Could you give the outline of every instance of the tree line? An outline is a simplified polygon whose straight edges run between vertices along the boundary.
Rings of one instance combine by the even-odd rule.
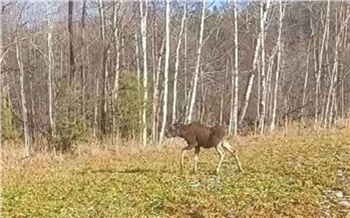
[[[213,2],[204,0],[200,2],[187,0],[179,1],[89,1],[39,2],[8,1],[1,3],[1,22],[2,44],[0,53],[1,71],[1,121],[3,141],[23,142],[28,154],[32,145],[45,138],[48,148],[64,150],[69,148],[73,142],[93,137],[99,139],[110,138],[114,143],[119,138],[135,138],[144,144],[161,141],[167,126],[178,121],[185,122],[197,121],[211,125],[217,124],[226,125],[232,134],[237,134],[241,129],[253,130],[260,134],[278,129],[285,122],[296,121],[302,127],[315,125],[326,129],[349,118],[350,94],[350,41],[349,32],[350,4],[345,1],[303,2],[261,1],[229,1]]]

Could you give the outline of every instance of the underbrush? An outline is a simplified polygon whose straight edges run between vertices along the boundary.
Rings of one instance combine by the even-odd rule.
[[[141,148],[137,144],[114,146],[80,145],[78,150],[73,154],[53,156],[49,154],[42,153],[32,157],[21,159],[17,149],[3,149],[2,154],[3,159],[2,188],[2,217],[344,217],[349,216],[350,188],[350,135],[348,131],[335,131],[337,132],[307,133],[296,133],[292,135],[270,135],[263,137],[240,137],[229,141],[238,143],[239,157],[245,171],[240,174],[232,157],[227,154],[219,175],[213,173],[219,158],[214,149],[202,150],[199,157],[198,174],[192,174],[193,158],[193,151],[187,153],[184,172],[180,174],[179,167],[180,150],[185,144],[183,140],[166,141],[166,146]]]

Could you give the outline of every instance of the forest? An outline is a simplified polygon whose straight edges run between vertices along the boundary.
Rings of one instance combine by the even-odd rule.
[[[350,213],[350,131],[350,1],[336,1],[206,0],[140,1],[110,0],[24,1],[8,0],[0,2],[1,14],[0,72],[1,90],[1,213],[5,217],[349,217]],[[209,126],[220,125],[229,130],[225,140],[231,144],[242,163],[244,171],[240,172],[227,154],[220,173],[212,174],[219,157],[214,149],[203,149],[193,161],[198,162],[198,172],[192,173],[193,160],[191,152],[187,153],[183,171],[179,169],[180,151],[187,144],[183,139],[166,137],[171,125],[196,122]]]
[[[227,126],[232,134],[249,130],[261,135],[284,127],[298,121],[298,128],[309,126],[328,128],[338,124],[343,125],[349,114],[350,69],[349,30],[350,5],[345,1],[297,2],[293,3],[272,1],[263,2],[247,1],[234,3],[221,1],[188,1],[170,1],[168,6],[160,2],[113,1],[25,2],[9,1],[2,4],[2,48],[1,52],[2,100],[2,141],[16,141],[24,144],[29,153],[32,145],[44,139],[54,146],[88,138],[109,139],[114,141],[118,138],[137,139],[144,145],[161,141],[167,126],[178,121],[187,122],[195,121],[210,125],[219,124]]]

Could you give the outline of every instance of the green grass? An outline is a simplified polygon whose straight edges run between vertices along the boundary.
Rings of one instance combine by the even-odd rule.
[[[322,217],[328,205],[331,217],[346,217],[345,207],[338,204],[341,199],[324,199],[324,190],[339,190],[343,192],[344,198],[350,200],[350,133],[338,133],[329,134],[305,134],[301,136],[269,136],[265,138],[250,138],[239,144],[239,156],[245,171],[240,174],[232,157],[227,154],[219,175],[213,174],[218,158],[214,149],[204,150],[200,153],[198,173],[192,175],[193,151],[187,153],[184,173],[179,173],[179,161],[181,145],[185,146],[183,141],[178,141],[175,146],[171,146],[164,149],[132,149],[128,151],[126,147],[121,147],[116,155],[105,152],[95,155],[83,155],[79,157],[70,155],[57,158],[37,157],[14,164],[4,164],[2,177],[2,217],[147,217]],[[337,175],[338,170],[342,171],[346,180],[342,181]]]

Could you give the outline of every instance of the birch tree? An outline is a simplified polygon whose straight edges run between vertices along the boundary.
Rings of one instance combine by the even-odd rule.
[[[260,111],[259,128],[260,134],[264,133],[265,122],[266,104],[266,85],[265,64],[265,22],[264,17],[266,9],[265,10],[266,5],[267,4],[262,1],[260,3],[260,31],[261,51],[261,89],[260,107]]]
[[[185,110],[188,104],[186,103],[189,102],[189,93],[188,89],[187,70],[187,61],[188,55],[187,57],[188,51],[188,36],[187,31],[188,33],[188,26],[187,21],[185,18],[184,25],[184,49],[183,47],[184,53],[184,70],[183,74],[184,78],[184,90],[185,106]],[[187,112],[186,110],[185,113]],[[186,8],[187,10],[187,7]]]
[[[346,73],[341,70],[341,72],[340,70],[342,81],[341,79],[340,92],[341,98],[340,96],[341,101],[340,105],[341,109],[341,119],[344,120],[345,118],[345,88],[344,75],[346,75]],[[346,25],[344,30],[343,45],[343,51],[344,53],[347,49],[349,44],[348,43],[348,28],[350,28]],[[350,5],[347,5],[346,8],[346,17],[349,16],[350,12]],[[347,56],[343,55],[343,59],[345,63],[346,62],[345,57]]]
[[[138,95],[138,101],[141,102],[142,102],[141,89],[141,83],[140,85],[141,79],[141,68],[140,70],[141,55],[139,49],[140,48],[139,43],[139,29],[136,28],[135,31],[134,35],[135,41],[135,46],[136,60],[136,64],[137,82],[137,90],[139,94]],[[141,124],[142,110],[139,110],[138,117],[139,122],[138,123],[140,128],[141,126]],[[142,131],[142,128],[138,129],[141,131]],[[140,140],[142,140],[141,136],[140,135]]]
[[[94,111],[93,130],[93,136],[95,137],[97,136],[98,124],[98,105],[99,91],[100,83],[99,72],[96,71],[94,77],[95,78],[94,81]]]
[[[153,84],[152,103],[152,131],[151,135],[153,143],[157,141],[158,130],[157,127],[157,112],[158,104],[157,106],[158,99],[157,97],[159,93],[158,84],[158,77],[159,79],[157,72],[157,60],[159,59],[158,46],[156,42],[158,29],[157,26],[157,21],[155,16],[154,15],[152,22],[152,34],[152,62],[152,66],[153,70],[152,75]],[[156,10],[156,4],[157,3],[153,2],[153,9]]]
[[[52,84],[53,82],[52,77],[54,62],[53,52],[52,45],[53,45],[52,40],[52,34],[53,24],[51,20],[52,12],[52,6],[48,5],[49,7],[49,12],[50,12],[47,18],[48,26],[47,40],[48,52],[48,78],[47,82],[48,86],[49,112],[49,118],[51,137],[55,137],[56,132],[55,123],[53,116],[53,88]]]
[[[74,86],[74,80],[75,66],[74,59],[73,40],[73,3],[74,5],[73,1],[69,0],[68,3],[68,23],[69,41],[69,56],[70,60],[69,69],[70,77],[69,83],[70,81],[70,86]]]
[[[142,122],[142,142],[143,146],[146,146],[147,142],[147,116],[146,118],[147,107],[146,107],[148,99],[148,94],[147,90],[148,86],[148,81],[147,60],[147,18],[148,4],[148,0],[145,0],[145,8],[144,8],[142,0],[140,0],[140,4],[141,24],[141,36],[143,59],[143,79],[142,77],[143,85],[143,95]]]
[[[159,108],[159,103],[160,93],[159,89],[160,77],[162,62],[164,52],[165,44],[165,38],[164,40],[163,38],[162,43],[159,53],[158,51],[158,59],[157,68],[155,74],[155,79],[153,95],[153,108],[152,106],[153,118],[152,131],[153,139],[154,141],[158,141],[158,128],[159,112],[158,114]]]
[[[87,48],[85,48],[85,42],[84,44],[85,38],[85,27],[86,7],[86,0],[83,0],[82,10],[81,23],[81,31],[80,40],[81,40],[80,44],[81,48],[80,63],[80,71],[82,95],[82,106],[81,104],[82,110],[83,121],[85,124],[86,119],[85,110],[85,97],[86,78],[85,80],[86,75],[85,70],[85,66],[84,55],[88,53],[87,50]]]
[[[316,78],[315,97],[315,123],[317,123],[318,122],[319,106],[320,93],[321,83],[321,79],[323,64],[323,55],[326,41],[327,33],[328,29],[329,31],[329,26],[330,6],[330,0],[328,0],[327,3],[326,16],[326,20],[323,33],[322,41],[320,45],[321,47],[318,58],[318,69],[316,74]]]
[[[169,66],[170,46],[170,0],[166,0],[166,22],[165,27],[166,31],[165,48],[165,56],[164,75],[164,84],[163,103],[163,114],[161,130],[160,135],[160,139],[162,139],[164,135],[165,127],[167,120],[167,113],[168,107],[167,109],[168,101],[168,84],[169,70]]]
[[[272,118],[271,122],[270,131],[274,131],[276,124],[277,101],[279,78],[281,72],[282,56],[283,47],[282,46],[282,37],[283,23],[283,19],[285,10],[285,6],[283,9],[282,0],[279,0],[279,22],[278,29],[277,48],[277,67],[275,75],[275,84],[273,94],[273,101]]]
[[[260,32],[257,38],[257,40],[255,48],[253,60],[252,69],[250,72],[248,80],[246,86],[245,91],[244,100],[242,108],[240,112],[239,124],[241,124],[243,121],[245,117],[247,109],[248,108],[252,90],[252,87],[254,83],[255,75],[257,69],[258,59],[259,50],[261,46],[261,32]],[[268,12],[270,4],[270,0],[266,0],[265,6],[265,10],[263,10],[263,22],[266,22]]]
[[[305,124],[305,109],[306,95],[306,91],[308,82],[309,72],[310,52],[311,48],[312,38],[314,37],[313,32],[309,42],[307,52],[306,67],[304,79],[303,93],[302,98],[301,118],[301,123],[303,127]]]
[[[221,91],[220,107],[219,122],[220,125],[223,125],[223,121],[224,105],[225,95],[225,91],[227,87],[226,82],[229,78],[229,60],[227,60],[226,67],[226,71],[224,80],[222,84]]]
[[[117,1],[114,2],[113,18],[114,38],[114,43],[116,55],[115,56],[115,73],[113,91],[113,96],[112,100],[113,104],[113,111],[115,111],[115,106],[117,102],[118,94],[119,83],[120,71],[120,39],[119,35],[118,16],[118,10]],[[116,123],[116,113],[114,113],[113,116],[113,121],[112,128],[115,139],[116,128],[117,130]],[[122,4],[121,1],[120,4]]]
[[[348,16],[347,16],[345,20],[341,22],[341,26],[339,31],[337,27],[336,29],[336,33],[337,35],[335,41],[334,57],[332,73],[330,76],[330,83],[328,92],[327,96],[326,107],[324,122],[324,127],[330,127],[332,122],[334,105],[333,103],[336,97],[336,89],[335,85],[337,82],[338,75],[339,57],[339,51],[341,43],[341,38],[344,32],[345,27],[348,25],[348,21],[350,17],[350,15]]]
[[[230,132],[234,131],[233,132],[234,136],[235,135],[237,134],[238,124],[238,117],[237,119],[238,113],[238,84],[239,80],[238,69],[238,65],[239,61],[238,56],[238,26],[237,5],[237,0],[233,1],[234,31],[234,65],[232,74],[231,93],[232,94],[231,99],[231,113],[230,118],[231,116],[230,123]]]
[[[105,20],[104,9],[104,5],[102,0],[99,0],[99,5],[98,5],[100,21],[100,34],[102,46],[102,72],[101,70],[102,76],[102,80],[101,82],[102,84],[101,112],[101,120],[100,127],[102,135],[106,134],[106,125],[107,105],[107,78],[108,76],[106,64],[107,64],[107,52],[105,46]]]
[[[197,89],[198,83],[199,74],[201,61],[201,54],[203,43],[204,23],[205,18],[205,14],[206,0],[202,0],[202,9],[201,22],[200,29],[199,42],[197,52],[197,58],[195,72],[192,82],[191,98],[188,108],[187,113],[187,122],[192,122],[192,117],[194,109],[196,98]]]
[[[25,74],[24,70],[22,54],[21,47],[21,39],[17,38],[19,37],[17,35],[16,50],[16,56],[20,74],[20,93],[21,99],[22,117],[23,133],[24,137],[25,153],[26,157],[30,155],[30,150],[28,124],[27,104],[26,99],[26,94],[24,89],[24,85],[25,81],[24,80]]]
[[[177,46],[176,51],[175,70],[174,79],[173,92],[173,96],[172,115],[172,121],[173,125],[176,121],[177,103],[177,88],[179,69],[180,50],[183,36],[186,18],[187,16],[187,0],[185,0],[184,3],[183,10],[183,14],[181,22],[181,28],[179,33]],[[185,92],[186,94],[186,89]]]

